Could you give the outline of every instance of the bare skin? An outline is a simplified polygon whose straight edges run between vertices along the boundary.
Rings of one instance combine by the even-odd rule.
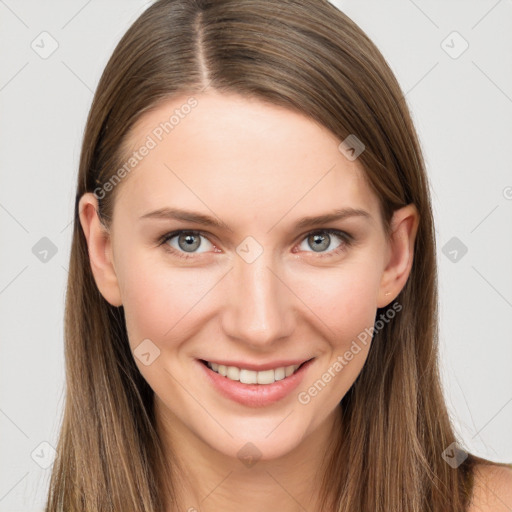
[[[475,472],[474,486],[472,500],[467,512],[510,512],[512,509],[512,465],[507,465],[509,467],[480,465]]]
[[[306,392],[348,350],[358,335],[374,325],[377,307],[390,307],[409,277],[419,217],[413,204],[397,210],[392,220],[392,238],[386,240],[377,198],[364,180],[362,167],[338,151],[339,142],[331,132],[305,116],[280,107],[237,96],[210,92],[196,95],[197,106],[158,142],[119,185],[110,232],[105,231],[96,214],[97,198],[87,193],[80,200],[80,218],[88,243],[92,269],[99,290],[110,304],[124,307],[131,349],[135,350],[145,338],[161,351],[149,366],[135,357],[139,370],[154,391],[158,426],[170,457],[180,461],[184,476],[180,510],[229,511],[279,510],[284,512],[316,510],[321,469],[332,441],[331,429],[339,412],[339,402],[361,372],[371,343],[364,345],[307,404],[298,401],[298,392]],[[298,389],[277,402],[263,407],[250,407],[223,397],[206,379],[197,359],[223,359],[265,363],[285,359],[314,359]],[[140,148],[154,128],[188,100],[186,95],[167,101],[141,118],[129,135],[130,150]],[[181,208],[201,213],[226,223],[232,231],[189,221],[141,217],[161,208]],[[299,228],[293,226],[303,216],[318,216],[343,208],[361,209],[368,213]],[[201,231],[192,238],[196,249],[189,249],[175,237],[159,245],[161,237],[176,230]],[[249,264],[236,250],[249,236],[263,252]],[[249,467],[237,453],[245,446],[256,447],[257,462]],[[351,235],[352,244],[339,235],[324,232],[330,228]],[[310,233],[325,236],[317,249]]]

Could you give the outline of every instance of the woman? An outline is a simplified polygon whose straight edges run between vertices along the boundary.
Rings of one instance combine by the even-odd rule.
[[[79,172],[66,309],[67,392],[63,422],[46,510],[176,511],[180,510],[439,511],[509,510],[512,469],[482,459],[460,448],[444,402],[437,366],[437,292],[434,229],[427,178],[418,141],[401,89],[378,49],[348,17],[324,0],[159,0],[144,12],[120,41],[99,82],[85,131]]]

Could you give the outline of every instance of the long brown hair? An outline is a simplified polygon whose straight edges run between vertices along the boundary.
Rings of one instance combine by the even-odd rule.
[[[333,433],[331,456],[327,459],[321,493],[323,510],[389,512],[461,512],[467,509],[472,487],[473,465],[483,460],[470,454],[456,470],[443,459],[442,452],[457,439],[450,422],[440,383],[438,364],[437,276],[435,235],[429,190],[422,153],[404,96],[393,74],[379,50],[352,20],[326,0],[158,0],[135,21],[116,47],[99,82],[87,122],[80,159],[65,315],[66,398],[57,452],[50,484],[46,511],[106,511],[159,512],[178,505],[175,499],[179,476],[172,460],[166,460],[155,424],[153,392],[138,370],[128,344],[123,308],[110,305],[100,294],[92,275],[85,236],[79,222],[78,202],[83,194],[102,188],[125,162],[127,134],[142,114],[177,94],[196,94],[208,88],[249,96],[304,113],[326,127],[342,141],[352,133],[366,146],[358,158],[370,186],[378,197],[387,233],[395,209],[414,202],[420,215],[412,268],[408,281],[397,298],[402,312],[375,333],[366,363],[356,381],[341,401],[338,429]],[[112,216],[115,196],[122,183],[99,200],[99,214],[106,224]]]

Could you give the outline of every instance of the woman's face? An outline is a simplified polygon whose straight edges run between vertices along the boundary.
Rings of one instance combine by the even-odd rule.
[[[411,262],[405,236],[395,253],[385,238],[377,199],[364,180],[361,166],[338,150],[339,139],[307,117],[283,108],[238,96],[210,93],[173,99],[144,114],[129,136],[130,152],[137,151],[118,187],[108,247],[114,276],[106,285],[97,270],[94,274],[102,292],[111,303],[123,304],[130,344],[139,370],[155,393],[158,413],[221,453],[233,457],[250,441],[265,460],[289,453],[332,415],[364,365],[370,344],[369,329],[373,327],[377,308],[389,304],[404,285]],[[202,360],[234,367],[224,376],[214,373]],[[330,215],[346,211],[336,219],[309,222],[303,219]],[[284,367],[305,363],[311,361],[292,375]],[[270,382],[277,377],[275,384],[244,384],[234,380]],[[255,368],[279,370],[256,374]],[[197,215],[209,222],[184,218]]]

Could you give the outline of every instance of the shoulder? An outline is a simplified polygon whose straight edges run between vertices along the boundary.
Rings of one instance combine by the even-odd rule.
[[[512,509],[512,464],[504,465],[490,464],[492,465],[478,464],[474,470],[474,483],[472,500],[467,512],[510,512]]]

